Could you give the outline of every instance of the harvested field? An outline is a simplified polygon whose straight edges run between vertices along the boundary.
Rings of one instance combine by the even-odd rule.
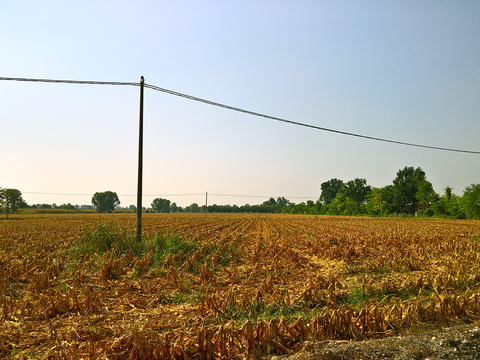
[[[389,336],[421,324],[444,326],[477,321],[480,315],[480,221],[275,215],[251,215],[147,214],[143,216],[144,243],[131,242],[135,226],[135,214],[100,215],[96,214],[15,215],[9,220],[0,220],[0,356],[15,358],[86,359],[163,359],[264,358],[297,353],[307,343],[331,340],[355,341]]]

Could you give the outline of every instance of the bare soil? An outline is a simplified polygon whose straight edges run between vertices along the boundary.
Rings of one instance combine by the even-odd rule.
[[[270,360],[288,359],[293,360],[373,360],[379,359],[400,360],[414,360],[427,359],[431,360],[458,359],[480,359],[480,322],[472,324],[466,324],[438,329],[429,328],[425,326],[421,329],[417,329],[412,333],[385,338],[362,341],[333,341],[317,343],[306,342],[302,350],[293,356],[285,357],[274,357]]]

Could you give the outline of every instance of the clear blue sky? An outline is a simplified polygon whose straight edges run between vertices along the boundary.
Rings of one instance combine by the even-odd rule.
[[[138,82],[143,74],[147,83],[242,108],[303,123],[376,137],[435,146],[480,151],[480,1],[94,1],[4,1],[0,6],[0,77],[17,77]],[[406,166],[422,167],[438,194],[448,185],[460,196],[467,185],[480,182],[480,155],[452,153],[383,143],[299,127],[221,109],[145,89],[144,195],[205,193],[264,196],[265,198],[209,197],[209,204],[257,204],[271,197],[285,196],[296,203],[320,196],[320,183],[335,177],[345,181],[363,177],[375,188],[391,184],[398,170]],[[0,82],[0,112],[2,159],[0,167],[0,186],[20,189],[28,203],[89,204],[94,191],[116,190],[124,207],[136,203],[136,194],[139,88],[129,87]],[[203,196],[163,196],[182,206],[205,202]],[[149,206],[155,196],[144,196],[143,204]],[[35,193],[88,194],[86,195],[44,195]]]

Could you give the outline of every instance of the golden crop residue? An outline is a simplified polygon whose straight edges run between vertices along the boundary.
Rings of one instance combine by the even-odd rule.
[[[168,214],[145,214],[143,227],[145,240],[141,247],[122,243],[120,237],[135,230],[135,214],[60,214],[54,215],[15,215],[8,221],[0,220],[0,357],[20,358],[83,359],[169,359],[258,358],[293,353],[301,349],[306,341],[339,340],[357,340],[386,336],[420,322],[444,325],[454,322],[479,320],[480,308],[480,222],[476,221],[274,215]],[[87,251],[82,247],[86,236],[100,230],[97,224],[106,224],[103,241],[109,244],[104,250]],[[111,229],[120,229],[116,236],[108,237]]]

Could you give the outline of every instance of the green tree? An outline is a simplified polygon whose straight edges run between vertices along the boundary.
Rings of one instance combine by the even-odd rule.
[[[329,208],[329,214],[334,215],[358,215],[359,210],[358,204],[354,200],[347,196],[346,189],[344,186],[337,194],[334,200],[330,203]]]
[[[270,213],[274,213],[277,212],[277,208],[279,208],[279,211],[281,211],[282,205],[278,204],[278,206],[276,201],[272,196],[270,199],[263,202],[260,206],[262,208],[262,212]]]
[[[349,181],[340,188],[335,197],[329,205],[329,213],[333,215],[337,214],[346,215],[355,215],[366,212],[365,205],[368,195],[371,191],[371,186],[367,185],[367,181],[364,179],[356,178],[356,179]]]
[[[365,203],[367,196],[372,190],[370,185],[367,185],[367,180],[365,179],[356,178],[356,179],[348,181],[344,186],[345,194],[346,196],[356,202],[359,209],[361,204]]]
[[[439,200],[439,196],[434,190],[432,185],[429,181],[425,180],[419,182],[418,186],[418,190],[416,194],[416,200],[418,201],[418,205],[422,208],[422,212],[426,214],[426,212],[430,206],[435,205]],[[430,210],[430,215],[433,215],[433,210]]]
[[[415,213],[418,205],[418,201],[416,196],[419,189],[419,185],[426,180],[425,172],[419,167],[415,169],[414,167],[406,167],[403,169],[398,171],[396,177],[393,181],[393,187],[394,195],[393,204],[395,208],[395,211],[413,214]]]
[[[282,206],[282,207],[287,206],[291,205],[290,204],[290,201],[284,197],[278,197],[276,201],[276,204]]]
[[[467,217],[475,217],[480,216],[480,184],[473,184],[466,187],[463,195],[462,206]]]
[[[24,204],[25,204],[22,198],[22,194],[19,190],[15,189],[0,189],[0,201],[4,210],[5,210],[8,218],[9,213],[14,213]]]
[[[283,197],[278,197],[276,201],[276,205],[273,205],[267,208],[267,210],[263,212],[271,212],[280,213],[284,212],[287,213],[291,211],[290,206],[295,205],[289,201],[289,200],[282,196]],[[268,201],[272,202],[272,198]]]
[[[329,204],[334,200],[341,188],[345,185],[343,181],[339,179],[334,178],[332,179],[327,181],[321,184],[321,190],[320,201],[321,201],[325,204]]]
[[[303,202],[298,203],[300,204],[292,204],[291,208],[290,209],[290,213],[295,214],[302,214],[304,213],[306,208],[306,204]]]
[[[304,210],[304,214],[319,214],[321,209],[321,204],[319,200],[318,199],[315,203],[313,200],[308,200],[306,206]]]
[[[174,201],[170,206],[170,212],[173,212],[174,213],[179,211],[179,209],[176,203]]]
[[[388,210],[389,206],[387,201],[388,197],[386,188],[378,188],[374,187],[368,195],[368,200],[366,204],[366,210],[368,214],[373,216],[380,215],[385,216],[383,215],[388,215],[389,211]]]
[[[163,213],[171,211],[170,210],[170,204],[171,204],[170,200],[159,198],[155,198],[157,199],[154,199],[151,205],[154,210],[159,213]]]
[[[462,197],[455,195],[451,187],[447,186],[445,189],[445,193],[439,198],[438,202],[433,205],[434,213],[436,215],[451,217],[460,219],[466,217],[466,216],[461,204]]]
[[[193,203],[185,208],[185,212],[192,212],[194,213],[199,212],[199,205],[197,203]]]
[[[68,203],[69,204],[64,204],[60,205],[60,209],[73,210],[75,210],[75,208],[72,204]]]
[[[386,185],[386,186],[382,188],[382,202],[385,201],[387,205],[388,210],[390,213],[395,211],[394,207],[395,197],[394,185],[393,184],[391,185]]]
[[[267,201],[263,202],[263,205],[275,206],[277,204],[276,200],[272,197]]]
[[[112,213],[116,207],[120,205],[120,201],[116,192],[108,191],[103,192],[97,192],[93,195],[92,199],[92,203],[95,208],[97,212],[103,213],[107,212]]]
[[[448,185],[445,189],[445,196],[447,200],[450,200],[452,196],[453,192],[452,193],[453,189],[450,187]]]
[[[457,219],[465,219],[466,215],[462,205],[463,198],[454,194],[453,193],[448,201],[447,200],[446,207],[446,215]]]

